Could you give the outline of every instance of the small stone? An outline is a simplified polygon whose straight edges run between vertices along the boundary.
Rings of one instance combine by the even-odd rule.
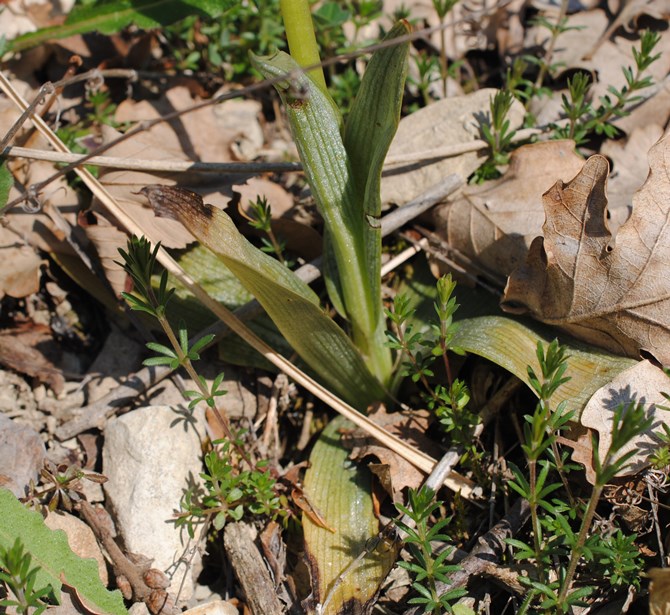
[[[217,600],[186,610],[182,615],[239,615],[239,612],[237,608],[229,602],[222,600]]]
[[[128,610],[129,615],[149,615],[149,611],[145,603],[141,602],[137,602],[132,605]]]
[[[184,581],[179,601],[188,600],[193,593],[188,533],[175,527],[173,514],[179,507],[184,491],[199,475],[202,469],[201,442],[205,437],[204,412],[185,413],[183,407],[153,406],[139,409],[109,422],[105,431],[105,442],[103,450],[103,473],[109,479],[104,488],[119,532],[128,551],[141,554],[153,560],[152,567],[165,571],[171,581],[171,591],[176,593]]]
[[[24,497],[30,480],[37,481],[39,471],[42,469],[46,455],[45,447],[38,433],[28,426],[19,423],[0,413],[0,485],[12,491],[17,498]]]

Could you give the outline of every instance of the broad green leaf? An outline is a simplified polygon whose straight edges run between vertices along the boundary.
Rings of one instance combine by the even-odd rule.
[[[356,195],[361,201],[358,206],[365,216],[364,228],[368,276],[373,286],[374,296],[381,297],[381,200],[380,189],[383,164],[399,123],[407,69],[410,42],[406,40],[395,45],[380,49],[373,54],[364,74],[359,92],[354,101],[345,127],[344,143],[351,165],[356,186]],[[384,43],[408,34],[411,28],[405,20],[396,24],[384,39]],[[381,320],[381,305],[379,316]]]
[[[467,352],[481,356],[499,365],[528,384],[527,366],[531,366],[537,374],[541,372],[536,354],[537,342],[541,341],[545,347],[556,337],[567,347],[568,365],[566,373],[571,379],[560,387],[552,399],[553,405],[565,400],[568,408],[576,411],[577,418],[586,404],[596,391],[610,382],[617,374],[635,364],[635,360],[614,355],[580,343],[556,330],[535,322],[529,324],[508,316],[500,316],[497,301],[489,292],[458,285],[454,293],[460,307],[455,316],[459,328],[452,342]],[[425,261],[416,259],[414,263],[414,277],[403,282],[398,292],[409,294],[412,306],[417,308],[412,322],[418,330],[426,330],[435,319],[434,302],[436,298],[435,280],[427,269]]]
[[[235,310],[254,298],[235,276],[213,252],[205,247],[197,244],[187,250],[176,255],[175,259],[185,272],[202,287],[211,297],[231,310]],[[176,288],[175,294],[170,302],[167,312],[168,317],[175,327],[182,320],[186,322],[189,333],[200,331],[211,325],[218,319],[205,307],[175,278],[170,276],[168,285]],[[229,335],[218,344],[220,358],[227,363],[273,371],[277,369],[260,354],[235,335]],[[267,315],[262,312],[250,322],[246,323],[249,328],[278,352],[291,355],[291,349]],[[155,274],[152,281],[154,288],[158,287],[160,276]],[[155,320],[146,319],[147,326],[155,326]]]
[[[334,532],[315,524],[307,514],[303,515],[306,557],[312,578],[313,599],[321,605],[329,599],[324,615],[333,615],[350,611],[346,607],[356,603],[362,612],[367,612],[365,607],[375,596],[379,586],[395,561],[395,550],[383,544],[349,568],[353,561],[362,553],[379,531],[379,523],[374,514],[371,495],[371,477],[368,470],[348,460],[349,451],[340,443],[340,431],[353,425],[339,416],[329,424],[319,438],[310,456],[310,467],[305,475],[304,488],[309,502]],[[334,582],[343,573],[342,583],[332,592]]]
[[[385,382],[390,378],[391,359],[380,330],[380,295],[374,293],[378,282],[372,282],[368,274],[365,240],[365,213],[362,205],[364,194],[358,192],[351,166],[340,132],[341,117],[332,100],[307,77],[289,55],[278,52],[272,56],[264,57],[252,56],[252,63],[266,78],[279,79],[275,86],[284,103],[294,139],[314,198],[328,230],[330,244],[337,267],[341,296],[352,331],[352,338],[365,357],[370,367],[380,381]]]
[[[157,186],[144,188],[142,192],[159,213],[177,218],[204,245],[214,252],[247,289],[260,303],[289,343],[312,370],[335,392],[361,410],[374,400],[384,398],[384,393],[380,385],[367,368],[361,355],[348,337],[324,312],[315,293],[286,267],[248,242],[224,212],[202,202],[200,197],[186,190]]]
[[[191,15],[200,15],[204,17],[217,17],[233,5],[233,0],[181,0],[177,2],[170,0],[113,0],[108,2],[75,7],[70,13],[64,24],[43,29],[20,36],[8,43],[8,51],[16,52],[31,48],[52,40],[95,31],[105,34],[110,34],[118,32],[125,27],[132,24],[144,29],[157,28],[168,25]]]
[[[57,599],[60,600],[60,591],[63,584],[76,589],[77,593],[85,602],[89,608],[94,607],[95,613],[114,615],[126,615],[127,611],[119,591],[109,592],[99,579],[97,562],[91,559],[83,559],[73,553],[69,546],[65,532],[51,530],[45,525],[40,513],[26,509],[9,490],[0,488],[0,545],[6,549],[12,547],[16,538],[20,538],[27,553],[31,555],[31,565],[40,567],[33,586],[38,589],[50,585],[54,590]]]
[[[539,329],[530,327],[509,317],[497,316],[487,316],[459,321],[459,328],[452,342],[466,351],[486,358],[499,365],[523,381],[528,382],[527,366],[531,366],[537,373],[541,373],[536,354],[537,341],[541,341],[546,347],[558,333],[544,329],[541,334]],[[619,373],[635,364],[635,360],[610,354],[599,349],[588,347],[568,338],[561,340],[567,348],[568,366],[566,374],[571,379],[559,388],[551,402],[555,404],[565,400],[568,410],[575,410],[578,418],[586,404],[596,391],[610,382]]]

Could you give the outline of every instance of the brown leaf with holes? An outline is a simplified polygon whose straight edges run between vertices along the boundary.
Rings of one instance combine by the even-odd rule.
[[[637,357],[642,353],[653,357],[662,364],[670,364],[670,277],[668,270],[670,254],[670,139],[667,134],[649,151],[650,172],[646,182],[633,198],[633,209],[630,217],[620,228],[614,241],[608,226],[606,188],[609,162],[602,156],[596,155],[588,159],[580,173],[569,183],[558,182],[542,196],[546,218],[543,228],[544,237],[538,237],[532,242],[525,264],[514,271],[509,278],[502,303],[503,309],[514,314],[528,313],[540,321],[560,327],[582,340],[626,356]]]

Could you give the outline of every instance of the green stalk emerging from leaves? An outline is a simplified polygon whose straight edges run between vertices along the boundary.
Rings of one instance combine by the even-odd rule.
[[[282,2],[290,48],[296,59],[282,53],[252,59],[256,67],[266,78],[286,77],[275,85],[286,107],[288,118],[309,185],[325,224],[324,256],[325,262],[324,276],[332,303],[349,324],[353,341],[363,355],[371,371],[383,385],[389,386],[392,368],[389,349],[384,345],[385,327],[382,310],[380,273],[381,261],[381,229],[379,221],[381,212],[380,183],[383,162],[398,124],[406,73],[409,43],[405,42],[380,50],[371,58],[342,135],[342,118],[333,101],[318,80],[313,82],[311,72],[306,76],[299,73],[300,66],[314,65],[319,59],[310,49],[310,36],[292,21],[306,22],[307,2]],[[408,25],[402,21],[392,29],[387,38],[396,38],[408,32]]]

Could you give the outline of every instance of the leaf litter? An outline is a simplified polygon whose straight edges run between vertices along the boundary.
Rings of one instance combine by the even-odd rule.
[[[583,159],[570,142],[545,141],[517,148],[499,179],[466,187],[459,196],[436,209],[435,226],[451,250],[461,251],[483,268],[510,277],[502,307],[526,313],[595,346],[636,358],[646,356],[668,365],[667,250],[667,138],[663,138],[670,111],[666,88],[661,87],[620,122],[624,135],[588,144],[614,163],[609,182],[605,157]],[[41,275],[62,281],[58,255],[86,256],[95,275],[103,274],[116,295],[129,287],[124,274],[114,263],[127,238],[124,228],[102,205],[61,177],[42,194],[43,211],[33,213],[15,209],[7,214],[8,225],[1,228],[3,261],[13,263],[0,277],[4,319],[36,296],[49,303],[50,293],[43,289]],[[255,160],[278,145],[266,143],[268,106],[246,99],[190,113],[170,124],[161,124],[108,151],[107,155],[148,160]],[[570,15],[568,25],[584,27],[559,34],[552,59],[568,74],[578,68],[588,70],[594,78],[593,99],[606,94],[608,85],[621,86],[621,66],[631,64],[631,37],[642,22],[666,19],[668,4],[660,1],[600,4],[595,1]],[[276,212],[292,214],[297,190],[292,178],[238,176],[206,178],[200,175],[160,176],[154,173],[101,170],[100,179],[123,208],[167,248],[185,249],[193,239],[174,221],[157,220],[137,193],[149,183],[192,188],[223,210],[239,192],[243,203],[265,194]],[[496,46],[502,54],[525,48],[547,48],[547,31],[528,26],[521,11],[529,6],[551,18],[551,2],[482,3],[483,19],[468,17],[469,6],[458,4],[457,26],[448,30],[449,61],[466,61],[477,67],[477,53]],[[492,89],[442,100],[404,118],[390,156],[428,154],[444,145],[479,139],[476,119],[487,116]],[[661,392],[669,390],[668,379],[657,366],[643,360],[593,393],[578,419],[582,426],[599,434],[601,459],[611,433],[611,403],[614,396],[628,395],[627,401],[642,399],[655,418],[653,432],[665,421]],[[3,331],[3,364],[61,395],[68,372],[60,359],[45,359],[42,341],[66,344],[66,336],[49,334],[33,323],[32,336],[20,335],[12,319]],[[426,165],[415,161],[403,175],[390,166],[383,184],[385,202],[400,204],[423,192],[439,177],[455,171],[466,180],[487,156],[481,149]],[[204,92],[194,77],[191,88],[169,85],[160,99],[121,101],[114,122],[121,127],[197,103],[190,91]],[[402,500],[405,487],[420,485],[423,475],[371,441],[352,454],[356,460],[373,454],[382,461],[373,467],[395,500]],[[10,164],[16,183],[9,201],[20,195],[16,187],[26,188],[57,171],[53,163],[18,160]],[[426,412],[409,410],[418,426],[414,446],[427,449],[435,459],[448,440],[439,435]],[[292,578],[283,599],[293,599],[296,579],[305,593],[310,584],[288,565],[275,532],[275,573]],[[627,474],[642,472],[648,464],[648,451],[659,444],[656,436],[647,433],[638,441],[638,451]],[[402,414],[380,411],[370,416],[403,438],[411,440]],[[586,465],[588,481],[593,477],[591,438],[586,433],[572,458]],[[277,433],[305,428],[289,405],[285,405]],[[312,245],[320,243],[320,228],[297,227],[290,231],[298,240],[303,233]],[[556,104],[531,108],[543,122],[559,120]],[[656,83],[667,84],[668,53],[653,68]],[[60,66],[63,48],[54,43],[45,62],[51,71]],[[279,437],[284,451],[276,463],[291,465],[291,437]],[[463,547],[477,533],[471,526],[455,532]],[[524,108],[515,101],[512,129],[521,129]],[[47,147],[26,130],[21,145],[37,148]],[[51,454],[78,458],[51,439]],[[99,127],[105,143],[120,134],[104,124]],[[424,6],[420,15],[427,25],[436,25],[435,14]],[[625,26],[592,47],[613,22]],[[450,513],[459,515],[459,499],[449,496],[445,501]],[[124,328],[128,322],[110,302],[106,307]],[[552,84],[554,102],[559,98],[561,75]],[[413,408],[422,407],[415,390],[408,392]],[[496,437],[514,441],[504,430],[498,421]],[[395,609],[407,595],[395,587]],[[663,579],[654,575],[656,602]],[[666,49],[670,38],[663,31],[660,50]],[[326,416],[321,408],[313,416],[322,423]],[[439,33],[430,38],[436,49],[440,46]],[[303,253],[311,258],[318,250],[304,248]],[[651,170],[645,183],[647,151]],[[432,86],[430,92],[438,98],[441,87]],[[127,366],[130,381],[137,364]],[[78,446],[74,440],[66,444],[75,452]],[[77,351],[93,355],[92,348]],[[652,513],[640,504],[644,516]]]

